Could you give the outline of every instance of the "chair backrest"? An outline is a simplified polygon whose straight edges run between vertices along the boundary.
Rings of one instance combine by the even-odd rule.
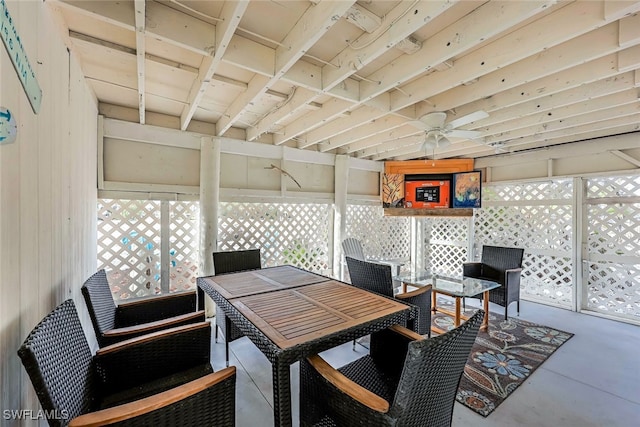
[[[481,274],[485,277],[494,278],[502,282],[504,279],[504,271],[508,269],[521,268],[523,259],[524,249],[512,247],[503,247],[483,245],[481,260],[483,270]]]
[[[364,253],[363,247],[361,243],[358,239],[351,237],[344,239],[341,243],[345,257],[349,257],[364,261],[366,260]]]
[[[215,275],[250,270],[261,269],[261,260],[260,249],[250,249],[248,250],[229,251],[221,252],[213,252],[214,272]]]
[[[90,315],[91,319],[98,341],[100,341],[102,334],[116,327],[115,323],[116,313],[116,305],[113,299],[105,270],[101,269],[86,280],[81,289],[84,298]]]
[[[389,414],[391,417],[398,418],[398,425],[409,426],[423,426],[425,420],[429,420],[429,425],[439,426],[451,425],[453,410],[460,381],[485,312],[479,309],[471,318],[458,327],[441,335],[428,339],[410,342],[402,373]]]
[[[42,407],[46,411],[53,411],[58,417],[52,417],[49,421],[51,426],[65,425],[70,419],[94,409],[95,384],[92,354],[83,330],[73,301],[69,298],[50,313],[33,329],[19,349],[18,354],[30,378]]]
[[[393,281],[390,266],[365,261],[349,257],[346,258],[351,284],[357,287],[385,295],[393,298]]]

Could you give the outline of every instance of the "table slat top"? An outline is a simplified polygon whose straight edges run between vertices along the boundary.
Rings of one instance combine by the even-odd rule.
[[[204,277],[199,279],[205,281],[221,294],[224,298],[229,299],[258,294],[289,288],[332,280],[330,278],[299,269],[288,265],[280,266],[221,275]]]
[[[332,280],[296,288],[284,289],[278,291],[235,298],[231,302],[243,315],[257,327],[273,342],[282,349],[288,348],[389,315],[409,309],[407,305],[335,280]]]

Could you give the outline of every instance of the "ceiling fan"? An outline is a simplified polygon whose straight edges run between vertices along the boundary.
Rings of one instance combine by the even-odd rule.
[[[479,110],[446,123],[447,114],[444,112],[434,112],[426,114],[417,120],[410,121],[407,123],[425,131],[424,140],[420,149],[422,151],[449,146],[452,142],[446,137],[457,137],[469,139],[476,139],[480,137],[483,132],[457,129],[455,128],[489,117],[489,113]]]

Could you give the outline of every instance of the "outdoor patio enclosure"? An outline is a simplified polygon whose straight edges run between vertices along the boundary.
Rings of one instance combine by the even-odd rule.
[[[461,262],[480,259],[482,244],[525,247],[522,298],[568,309],[595,313],[640,324],[640,176],[635,175],[540,180],[518,183],[490,184],[483,187],[483,208],[475,210],[473,218],[385,217],[378,204],[351,204],[347,205],[346,236],[361,238],[368,256],[381,257],[411,257],[415,267],[428,268],[437,273],[448,275],[461,275]],[[199,205],[197,201],[109,200],[98,200],[98,267],[110,270],[115,298],[132,298],[193,288],[198,275]],[[264,266],[290,264],[339,278],[341,265],[333,265],[333,205],[326,203],[258,203],[222,202],[219,211],[218,250],[233,250],[261,247]]]

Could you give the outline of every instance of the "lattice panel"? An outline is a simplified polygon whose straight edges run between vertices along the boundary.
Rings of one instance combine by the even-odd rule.
[[[109,279],[115,299],[124,299],[156,294],[161,292],[160,283],[160,231],[161,227],[160,216],[160,202],[154,201],[122,200],[111,200],[103,199],[98,201],[98,218],[97,243],[98,269],[105,268],[109,273]]]
[[[475,223],[475,243],[479,249],[484,243],[501,246],[515,246],[524,247],[530,250],[548,250],[570,252],[572,247],[573,209],[571,205],[554,205],[550,206],[489,206],[476,212]]]
[[[330,267],[329,257],[330,225],[332,205],[324,204],[288,204],[266,203],[221,203],[218,236],[218,250],[235,250],[255,248],[261,248],[263,266],[271,266],[283,264],[291,264],[315,272],[326,273]]]
[[[571,308],[573,300],[573,265],[571,257],[559,257],[536,254],[533,254],[525,250],[525,255],[523,261],[523,271],[521,281],[521,297],[532,300]]]
[[[588,276],[588,289],[587,304],[589,309],[599,312],[635,320],[640,320],[640,265],[624,265],[606,262],[589,263]]]
[[[483,187],[482,194],[483,201],[516,201],[523,200],[527,201],[561,199],[572,199],[573,195],[573,184],[572,180],[567,179],[565,180],[559,180],[539,182],[534,182],[518,184],[494,184]]]
[[[468,241],[469,234],[468,225],[468,219],[464,218],[426,218],[421,220],[422,221],[424,240],[424,245],[427,249],[424,255],[425,257],[423,267],[429,270],[433,273],[454,277],[462,277],[462,264],[467,261]]]
[[[640,175],[633,175],[631,176],[605,177],[587,179],[587,198],[591,199],[595,198],[616,197],[627,197],[640,196]]]
[[[170,204],[170,218],[169,222],[170,232],[170,249],[169,253],[170,259],[169,273],[170,283],[170,292],[194,289],[196,288],[196,280],[198,275],[199,255],[199,202],[173,201],[168,204]]]
[[[590,205],[587,210],[589,227],[588,244],[590,253],[625,256],[640,256],[640,204],[601,204],[599,205]]]
[[[366,257],[377,258],[409,258],[411,241],[410,218],[406,217],[384,217],[382,206],[360,205],[347,205],[346,230],[346,237],[353,237],[361,240]]]
[[[572,282],[574,268],[571,255],[573,251],[573,180],[554,180],[554,181],[501,185],[489,185],[483,188],[483,200],[491,200],[495,204],[475,211],[474,223],[475,233],[474,238],[475,256],[474,261],[479,261],[481,257],[481,249],[484,244],[489,245],[521,247],[525,248],[525,257],[523,261],[523,273],[521,285],[521,297],[567,307],[572,307],[573,301]],[[501,206],[498,202],[521,201],[531,201],[531,205]],[[566,200],[565,203],[549,204],[548,200]],[[553,251],[554,257],[547,254]]]

